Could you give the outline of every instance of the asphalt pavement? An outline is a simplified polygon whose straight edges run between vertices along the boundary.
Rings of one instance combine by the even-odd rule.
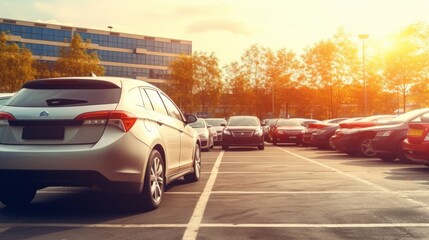
[[[119,195],[96,192],[80,188],[47,188],[39,191],[30,206],[24,209],[13,210],[0,205],[0,239],[172,239],[429,239],[429,168],[424,165],[383,162],[375,158],[355,158],[341,153],[291,145],[274,146],[267,144],[263,151],[252,148],[232,148],[224,152],[218,147],[203,154],[202,177],[199,182],[189,184],[181,179],[169,185],[162,204],[159,209],[149,212],[136,212],[126,199]]]

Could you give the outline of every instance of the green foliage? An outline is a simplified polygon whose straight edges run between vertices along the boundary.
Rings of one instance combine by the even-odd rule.
[[[83,42],[79,34],[75,34],[72,39],[69,47],[65,47],[61,49],[59,58],[55,64],[54,69],[58,74],[60,76],[88,76],[92,73],[99,75],[104,75],[104,69],[99,63],[100,61],[97,54],[90,50],[90,42]]]
[[[0,36],[0,92],[14,92],[20,89],[23,83],[29,80],[34,79],[36,72],[32,66],[33,62],[31,53],[28,49],[20,48],[17,44],[13,43],[7,42],[8,37],[5,33],[1,33]]]

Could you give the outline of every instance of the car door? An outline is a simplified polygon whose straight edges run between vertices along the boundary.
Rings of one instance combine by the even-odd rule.
[[[184,116],[174,103],[164,93],[159,93],[166,107],[172,118],[176,119],[176,126],[180,133],[181,144],[180,157],[180,169],[187,169],[192,167],[193,161],[193,156],[194,140],[193,135],[194,137],[194,131],[189,125],[185,123]]]
[[[164,104],[158,91],[154,89],[145,88],[144,90],[147,94],[151,102],[154,109],[153,119],[157,124],[159,131],[164,143],[166,159],[165,158],[166,166],[166,174],[167,178],[179,172],[180,166],[181,142],[180,138],[182,129],[179,123],[180,121],[173,117],[171,117]]]

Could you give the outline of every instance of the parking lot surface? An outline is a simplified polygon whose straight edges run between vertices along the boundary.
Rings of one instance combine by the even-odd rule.
[[[385,163],[375,158],[355,158],[333,151],[326,151],[289,145],[272,146],[267,144],[265,150],[261,151],[254,148],[233,148],[223,152],[218,147],[203,154],[202,179],[198,182],[189,184],[179,180],[168,186],[164,200],[159,209],[149,212],[135,212],[123,196],[95,192],[79,188],[49,188],[39,191],[31,205],[26,209],[13,210],[0,205],[0,239],[226,239],[426,239],[429,234],[429,168],[417,164]]]

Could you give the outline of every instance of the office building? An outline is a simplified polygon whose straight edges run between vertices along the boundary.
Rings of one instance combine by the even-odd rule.
[[[106,76],[117,76],[134,78],[143,80],[157,84],[161,84],[169,79],[168,67],[170,62],[180,55],[192,55],[192,42],[190,41],[132,34],[112,31],[114,29],[110,26],[106,26],[107,31],[78,27],[66,26],[0,18],[0,32],[5,32],[11,35],[10,40],[26,47],[32,52],[34,59],[53,62],[57,60],[62,47],[69,47],[70,40],[75,33],[79,34],[84,41],[88,39],[91,41],[90,48],[96,51],[100,60],[100,64],[104,67]]]

